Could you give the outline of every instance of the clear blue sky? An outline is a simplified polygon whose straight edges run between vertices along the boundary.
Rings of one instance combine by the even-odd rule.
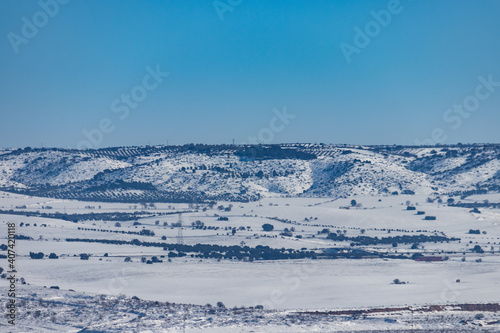
[[[310,142],[368,144],[413,144],[433,137],[445,143],[500,142],[500,86],[478,87],[481,100],[475,96],[480,76],[500,83],[500,2],[492,0],[412,0],[391,1],[221,0],[134,1],[122,0],[72,0],[55,8],[52,0],[42,0],[51,16],[45,12],[38,1],[0,0],[0,147],[7,147],[73,147],[90,145],[96,147],[157,144],[214,143],[248,142],[248,137],[256,137],[259,142]],[[356,42],[356,29],[372,29],[369,45]],[[390,8],[390,22],[376,23],[371,11],[379,12]],[[286,120],[287,124],[276,118],[273,109],[284,109],[296,118]],[[121,98],[133,91],[140,101],[129,108]],[[147,72],[157,68],[170,74],[156,82]],[[473,111],[460,114],[450,108],[465,101]],[[341,45],[357,46],[348,63]],[[90,143],[82,131],[93,133],[95,144]],[[103,119],[105,132],[95,133]]]

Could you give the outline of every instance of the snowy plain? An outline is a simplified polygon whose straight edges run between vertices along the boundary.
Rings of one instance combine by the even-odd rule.
[[[70,289],[90,295],[137,297],[143,300],[203,305],[223,302],[228,308],[261,305],[267,310],[318,311],[336,309],[497,302],[500,298],[500,210],[484,208],[479,215],[468,209],[448,206],[444,203],[428,202],[427,196],[355,196],[359,207],[350,207],[352,199],[308,198],[268,198],[248,203],[217,202],[225,207],[232,205],[231,211],[221,211],[215,207],[204,210],[185,204],[158,203],[145,211],[152,214],[180,211],[192,211],[183,215],[183,243],[188,244],[246,245],[251,247],[266,245],[275,248],[305,249],[320,252],[327,248],[349,248],[349,242],[334,242],[319,232],[326,228],[333,232],[340,231],[351,237],[360,236],[362,228],[364,236],[383,237],[409,234],[444,235],[462,239],[445,243],[422,243],[418,250],[411,249],[411,244],[365,246],[367,250],[400,254],[410,254],[420,251],[449,259],[441,262],[418,262],[413,260],[372,258],[358,259],[319,259],[241,261],[192,258],[188,257],[167,259],[167,252],[159,248],[95,243],[65,242],[65,238],[109,239],[178,242],[179,229],[170,225],[179,219],[178,214],[160,215],[136,219],[141,225],[133,225],[133,221],[122,221],[120,227],[115,227],[115,221],[92,220],[73,222],[50,218],[9,214],[0,215],[2,234],[0,243],[5,243],[7,222],[15,222],[17,235],[29,236],[33,240],[18,240],[16,246],[18,275],[28,283],[17,287],[21,293],[29,294],[31,289],[56,286],[66,291]],[[35,197],[0,192],[0,209],[6,210],[72,214],[141,211],[140,207],[124,203],[86,202]],[[155,237],[104,232],[97,230],[116,230],[139,231],[143,228],[154,230]],[[29,252],[57,253],[59,259],[31,260]],[[438,218],[434,221],[428,221],[405,208],[409,204]],[[499,197],[494,195],[479,195],[461,200],[473,202],[487,200],[494,203]],[[191,227],[191,223],[198,220],[209,226],[218,226],[219,230],[199,230]],[[163,256],[163,262],[150,265],[141,262],[141,257]],[[300,238],[282,236],[283,229],[291,227]],[[262,230],[263,223],[273,224],[275,229],[269,233]],[[475,253],[470,250],[477,245],[485,249],[485,253]],[[90,260],[80,260],[79,253],[90,253]],[[481,229],[481,234],[468,234],[469,229]],[[225,227],[239,229],[233,236]],[[8,285],[5,279],[0,279],[2,290]],[[396,277],[407,284],[393,284]],[[228,217],[228,221],[218,221],[219,216]],[[131,262],[124,262],[125,257],[131,257]],[[269,330],[279,332],[282,327]]]

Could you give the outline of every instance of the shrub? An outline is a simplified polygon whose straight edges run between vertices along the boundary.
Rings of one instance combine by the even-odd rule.
[[[158,259],[158,258],[157,256],[153,256],[151,259],[152,262],[155,263],[159,263],[163,262],[162,260]]]
[[[154,232],[148,229],[142,229],[139,234],[142,235],[149,236],[153,236],[155,235]]]
[[[480,253],[484,253],[484,251],[481,247],[480,245],[475,245],[473,249],[474,252]]]
[[[43,259],[44,255],[43,252],[33,253],[35,252],[30,252],[30,258],[33,259]]]
[[[275,227],[271,224],[265,223],[267,224],[263,224],[262,227],[262,229],[265,231],[272,231],[274,228]]]

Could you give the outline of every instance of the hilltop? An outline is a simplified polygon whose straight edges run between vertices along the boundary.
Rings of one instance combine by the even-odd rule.
[[[56,198],[103,201],[132,202],[201,202],[222,200],[244,202],[257,200],[264,197],[320,197],[343,198],[359,195],[363,196],[413,194],[432,195],[448,194],[465,195],[500,191],[500,144],[486,144],[434,146],[366,146],[310,144],[287,144],[254,146],[189,144],[182,146],[119,147],[90,150],[79,150],[48,148],[5,149],[0,151],[0,190]]]

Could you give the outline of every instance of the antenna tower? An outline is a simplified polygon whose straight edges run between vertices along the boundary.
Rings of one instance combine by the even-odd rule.
[[[178,230],[177,243],[182,245],[183,244],[184,244],[183,230],[183,226],[182,215],[183,214],[179,213],[179,219],[177,223],[178,223]]]

